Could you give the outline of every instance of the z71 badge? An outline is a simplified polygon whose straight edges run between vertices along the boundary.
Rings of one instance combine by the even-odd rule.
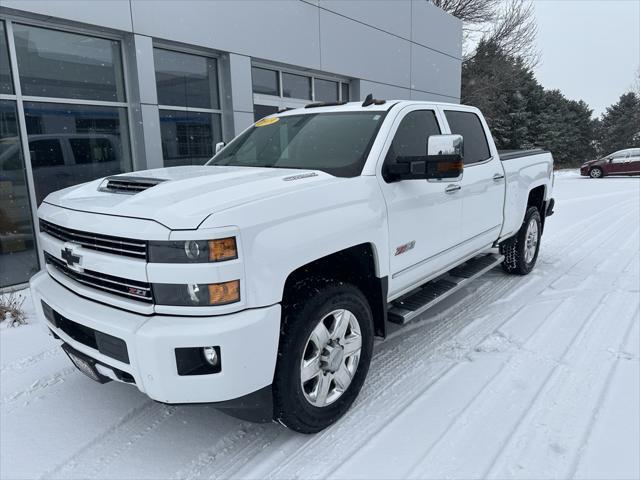
[[[414,248],[415,246],[416,240],[412,241],[397,247],[394,255],[397,256],[406,252]]]

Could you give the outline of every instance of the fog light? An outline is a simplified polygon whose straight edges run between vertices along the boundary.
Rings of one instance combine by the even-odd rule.
[[[208,347],[203,347],[202,351],[204,358],[210,365],[215,366],[218,364],[218,355],[215,347],[211,346],[206,346]]]

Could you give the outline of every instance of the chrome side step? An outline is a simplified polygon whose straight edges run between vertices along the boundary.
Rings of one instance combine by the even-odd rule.
[[[388,317],[389,321],[402,325],[407,323],[483,274],[500,264],[504,259],[504,255],[494,254],[487,254],[473,258],[431,281],[393,301],[389,303]]]

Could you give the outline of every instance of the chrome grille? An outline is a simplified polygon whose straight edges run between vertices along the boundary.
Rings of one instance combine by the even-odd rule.
[[[99,188],[100,191],[124,194],[137,194],[167,180],[164,179],[151,178],[132,176],[128,176],[118,175],[120,176],[108,177],[106,180],[106,185],[103,183]]]
[[[113,254],[146,260],[147,256],[147,242],[142,240],[131,239],[80,231],[64,227],[59,226],[44,220],[40,220],[40,230],[60,240],[67,242],[72,242],[80,245],[85,248]]]
[[[45,261],[59,272],[80,283],[114,294],[131,298],[148,303],[153,303],[153,297],[150,283],[132,280],[110,275],[100,272],[90,270],[76,271],[69,268],[65,262],[45,252]]]

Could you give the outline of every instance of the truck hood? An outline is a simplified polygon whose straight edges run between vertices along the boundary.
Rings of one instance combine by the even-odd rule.
[[[113,193],[99,190],[107,182],[104,178],[58,191],[47,196],[43,202],[61,207],[85,212],[154,220],[173,230],[196,229],[208,216],[229,208],[292,192],[342,180],[324,172],[311,170],[220,166],[183,166],[140,171],[107,178],[130,177],[151,178],[161,180],[158,184],[136,194]]]

